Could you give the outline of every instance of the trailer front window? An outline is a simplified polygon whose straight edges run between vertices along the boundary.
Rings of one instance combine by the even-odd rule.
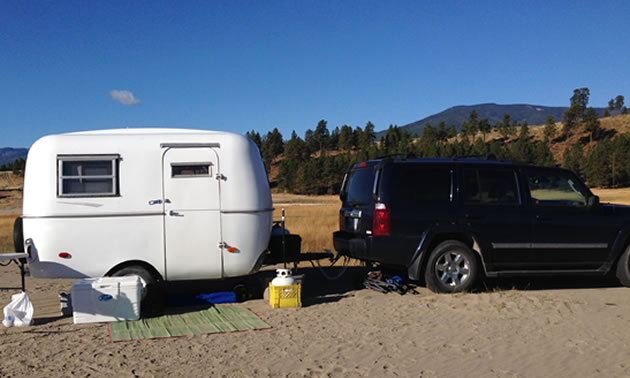
[[[66,155],[62,156],[58,156],[58,196],[63,197],[84,197],[107,196],[114,196],[118,195],[118,167],[119,155]]]

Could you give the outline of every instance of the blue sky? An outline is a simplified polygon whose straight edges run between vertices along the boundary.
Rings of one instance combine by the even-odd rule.
[[[179,127],[224,130],[242,133],[254,129],[263,134],[277,127],[286,139],[294,129],[301,137],[321,119],[327,120],[329,129],[346,124],[359,127],[371,120],[379,131],[392,124],[403,125],[456,105],[490,102],[566,106],[574,88],[590,87],[592,106],[605,106],[609,99],[621,93],[630,101],[630,52],[628,48],[630,1],[198,1],[0,1],[0,146],[26,147],[45,134],[95,129],[129,127]],[[115,101],[109,93],[113,90],[131,91],[139,104],[126,105]]]

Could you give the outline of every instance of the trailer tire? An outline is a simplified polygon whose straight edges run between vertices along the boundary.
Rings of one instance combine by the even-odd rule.
[[[14,223],[13,234],[13,239],[15,252],[24,252],[24,245],[23,230],[22,217],[17,217]]]
[[[630,246],[628,246],[623,254],[619,258],[617,262],[616,272],[616,276],[619,281],[623,286],[630,287]]]
[[[143,316],[148,315],[153,315],[161,310],[161,301],[160,303],[161,294],[158,286],[156,277],[151,272],[141,265],[129,265],[118,270],[111,274],[112,277],[132,276],[134,275],[140,277],[143,288],[141,294],[141,311]]]

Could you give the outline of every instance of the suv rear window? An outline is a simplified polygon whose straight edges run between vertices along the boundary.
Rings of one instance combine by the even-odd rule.
[[[430,166],[418,164],[395,164],[392,167],[388,190],[392,203],[403,205],[420,204],[427,205],[425,204],[437,205],[450,203],[452,197],[451,170],[450,166]]]
[[[518,204],[519,202],[517,185],[515,172],[511,170],[485,169],[475,169],[469,168],[464,170],[464,199],[465,203],[488,204]]]
[[[374,169],[370,167],[368,168],[364,168],[356,169],[350,173],[348,180],[347,193],[346,201],[350,204],[354,205],[367,204],[371,203],[374,183]]]

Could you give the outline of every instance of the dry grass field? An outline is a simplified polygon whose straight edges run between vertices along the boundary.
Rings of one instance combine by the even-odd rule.
[[[13,240],[12,236],[13,224],[15,219],[21,211],[22,201],[22,197],[23,177],[14,175],[10,172],[0,172],[0,252],[13,252]]]
[[[594,188],[596,189],[592,189],[592,192],[600,197],[600,201],[603,203],[614,203],[619,204],[630,205],[630,188],[603,189],[599,188]]]
[[[15,214],[10,214],[8,215],[0,215],[0,253],[7,252],[13,252],[14,248],[13,243],[12,233],[14,220],[19,215]]]
[[[324,249],[334,250],[332,240],[332,233],[338,229],[338,214],[340,206],[339,196],[295,196],[283,194],[277,196],[274,194],[273,198],[275,210],[273,220],[280,220],[283,207],[286,215],[285,223],[286,227],[292,234],[299,234],[302,238],[302,251],[307,252],[320,252]]]

